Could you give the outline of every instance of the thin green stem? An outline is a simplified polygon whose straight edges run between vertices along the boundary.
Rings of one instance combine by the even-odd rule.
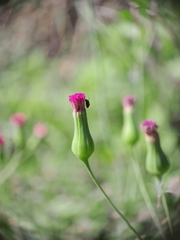
[[[112,202],[108,196],[99,184],[90,167],[88,160],[84,162],[86,166],[88,172],[92,179],[95,184],[103,194],[104,195],[106,199],[113,208],[126,223],[128,226],[135,234],[140,240],[142,240],[142,239],[135,229],[132,226],[127,219],[117,208]]]
[[[168,220],[168,223],[171,234],[173,235],[173,230],[171,220],[168,206],[166,198],[165,193],[162,193],[161,198],[162,196],[162,201],[165,213]]]
[[[29,155],[26,156],[25,152],[26,151],[22,150],[13,155],[9,162],[7,164],[2,170],[1,172],[0,170],[0,185],[4,183],[16,170],[20,164],[24,163],[26,161],[33,155],[35,150],[38,145],[36,144],[29,154]]]
[[[173,235],[173,231],[171,219],[169,210],[167,202],[165,193],[163,189],[163,181],[162,183],[159,179],[155,179],[157,184],[158,184],[158,187],[159,191],[157,192],[158,196],[158,198],[161,198],[162,200],[163,207],[166,215],[166,217],[168,221],[169,228],[172,235]]]
[[[8,179],[14,172],[19,165],[22,157],[22,152],[20,152],[16,155],[14,155],[7,165],[6,165],[0,173],[0,185]]]
[[[149,195],[146,188],[142,175],[138,162],[135,157],[133,151],[132,147],[131,150],[132,158],[132,162],[131,160],[133,166],[136,178],[142,195],[146,204],[150,214],[158,230],[163,238],[164,240],[165,238],[165,237],[163,233],[162,228],[161,226],[158,218],[155,211],[150,199]]]

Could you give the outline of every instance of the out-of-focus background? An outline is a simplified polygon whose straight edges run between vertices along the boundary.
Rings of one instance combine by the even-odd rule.
[[[179,18],[178,5],[167,1],[136,1],[132,2],[115,0],[111,1],[97,0],[92,1],[78,0],[74,1],[66,0],[45,0],[41,1],[12,0],[0,2],[0,132],[5,138],[4,150],[6,155],[0,165],[0,238],[6,240],[24,239],[29,240],[96,240],[135,239],[134,235],[128,230],[126,225],[111,208],[91,180],[82,162],[71,153],[71,143],[73,135],[73,127],[72,110],[67,97],[76,92],[84,92],[92,105],[87,110],[89,126],[95,143],[95,151],[90,160],[90,164],[97,178],[107,193],[132,223],[137,230],[148,239],[160,239],[140,192],[130,163],[131,159],[128,150],[121,142],[121,130],[123,122],[121,98],[128,93],[137,96],[136,109],[136,118],[138,126],[144,119],[153,119],[158,123],[162,147],[169,157],[171,164],[171,168],[165,176],[165,188],[169,190],[167,198],[174,228],[179,228],[180,220],[180,207],[179,203],[180,187],[179,149],[180,140],[180,49]],[[33,125],[37,122],[43,122],[48,128],[48,136],[41,141],[38,147],[30,156],[24,152],[23,157],[16,154],[15,159],[21,158],[19,163],[12,172],[6,166],[15,160],[12,152],[13,144],[13,129],[9,120],[10,116],[17,112],[22,112],[27,115],[28,120],[24,128],[26,140],[32,135]],[[157,199],[153,178],[146,171],[144,166],[146,150],[144,136],[140,132],[140,140],[136,146],[136,150],[144,180],[155,208]],[[166,238],[170,240],[167,222],[163,210],[157,209]]]

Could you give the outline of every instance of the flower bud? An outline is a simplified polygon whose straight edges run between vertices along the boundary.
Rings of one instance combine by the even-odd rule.
[[[159,178],[161,178],[165,172],[167,172],[170,166],[169,160],[163,151],[160,144],[160,140],[159,135],[157,131],[158,126],[157,125],[153,120],[145,120],[145,121],[141,123],[141,130],[145,133],[146,137],[147,146],[146,165],[146,170],[151,174]]]
[[[0,161],[3,162],[4,158],[4,146],[5,140],[4,136],[0,134]]]
[[[126,95],[123,99],[122,101],[123,109],[123,120],[122,134],[121,132],[122,139],[124,143],[131,146],[135,144],[138,139],[139,136],[137,127],[135,122],[134,115],[134,106],[136,99],[134,96],[130,95]]]
[[[78,158],[84,162],[86,162],[92,154],[94,151],[94,143],[89,130],[85,105],[85,101],[86,101],[84,93],[76,93],[74,94],[69,96],[69,100],[71,104],[73,109],[74,129],[74,135],[72,143],[72,151]]]
[[[0,148],[3,147],[5,140],[3,135],[0,135]]]
[[[16,113],[12,115],[11,114],[10,121],[12,123],[13,127],[13,139],[16,146],[17,147],[23,148],[25,146],[25,142],[24,129],[23,130],[25,123],[26,125],[27,120],[27,116],[23,113]]]
[[[29,137],[26,143],[26,148],[30,150],[30,151],[34,151],[38,146],[42,140],[43,139],[47,136],[48,132],[48,128],[42,123],[36,123],[34,126],[33,130],[33,134]]]
[[[11,114],[10,120],[13,125],[18,126],[22,126],[26,124],[27,120],[27,118],[25,114],[23,113],[16,113],[12,115]]]
[[[35,136],[39,138],[40,139],[45,138],[47,136],[48,132],[48,130],[46,126],[42,123],[37,123],[34,125],[34,129],[33,129]]]

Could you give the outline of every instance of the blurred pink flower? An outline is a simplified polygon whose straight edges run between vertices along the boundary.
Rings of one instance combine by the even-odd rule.
[[[5,139],[3,135],[0,135],[0,147],[4,145]]]
[[[12,124],[18,126],[22,126],[26,124],[27,120],[27,116],[23,113],[13,113],[15,114],[11,115],[10,120]]]
[[[85,110],[85,98],[86,98],[84,93],[76,93],[74,94],[69,96],[69,100],[71,104],[74,111],[75,112],[81,112]]]
[[[136,100],[136,97],[132,95],[125,95],[122,100],[122,104],[124,108],[131,107],[133,107]]]
[[[36,123],[34,126],[34,130],[33,128],[34,133],[38,138],[42,138],[46,137],[46,136],[48,133],[48,128],[42,123]]]
[[[152,136],[150,135],[154,135],[154,133],[157,133],[157,129],[158,127],[155,121],[151,120],[146,120],[142,122],[140,126],[141,126],[141,128],[142,132],[147,133],[145,134]]]

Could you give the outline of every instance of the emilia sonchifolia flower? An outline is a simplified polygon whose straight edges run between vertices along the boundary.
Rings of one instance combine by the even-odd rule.
[[[87,104],[85,94],[83,93],[76,93],[74,94],[69,96],[69,100],[73,109],[74,129],[74,134],[72,144],[72,151],[78,158],[84,162],[86,162],[92,154],[94,151],[94,143],[89,130],[87,118],[86,109]],[[89,106],[91,104],[88,104],[88,108]]]
[[[34,126],[33,131],[36,137],[40,139],[42,139],[46,137],[48,133],[48,129],[45,124],[41,123],[36,123]]]
[[[27,122],[27,116],[23,113],[14,113],[10,118],[10,122],[12,123],[13,127],[13,136],[14,142],[16,146],[17,147],[24,148],[25,144],[25,140],[24,127]]]
[[[94,143],[89,130],[86,112],[86,107],[87,109],[90,105],[89,101],[85,98],[85,94],[83,93],[76,93],[74,94],[69,96],[69,100],[71,104],[73,109],[74,129],[74,135],[72,143],[72,151],[79,159],[83,161],[86,167],[88,172],[92,179],[95,184],[99,189],[113,208],[119,215],[127,224],[130,229],[135,233],[138,238],[139,239],[143,240],[142,239],[135,229],[134,229],[124,215],[117,208],[112,202],[111,200],[100,185],[99,184],[90,167],[88,160],[94,151]]]
[[[136,99],[134,96],[130,95],[125,95],[122,101],[123,109],[123,120],[122,135],[122,139],[124,143],[131,146],[135,144],[138,139],[139,135],[138,134],[138,130],[135,122],[134,115],[134,107]]]
[[[4,147],[5,139],[3,135],[1,133],[0,135],[0,161],[3,161],[4,159]]]
[[[0,148],[2,148],[4,144],[5,140],[4,136],[2,135],[0,135]]]
[[[157,129],[158,127],[155,121],[151,120],[146,120],[141,123],[141,130],[145,133],[147,145],[146,165],[146,170],[151,174],[161,179],[161,178],[165,172],[167,172],[170,166],[169,160],[163,151],[160,144],[160,140],[159,135]]]
[[[13,113],[15,114],[11,115],[10,120],[13,125],[18,126],[22,126],[26,124],[27,120],[27,116],[23,113]]]

